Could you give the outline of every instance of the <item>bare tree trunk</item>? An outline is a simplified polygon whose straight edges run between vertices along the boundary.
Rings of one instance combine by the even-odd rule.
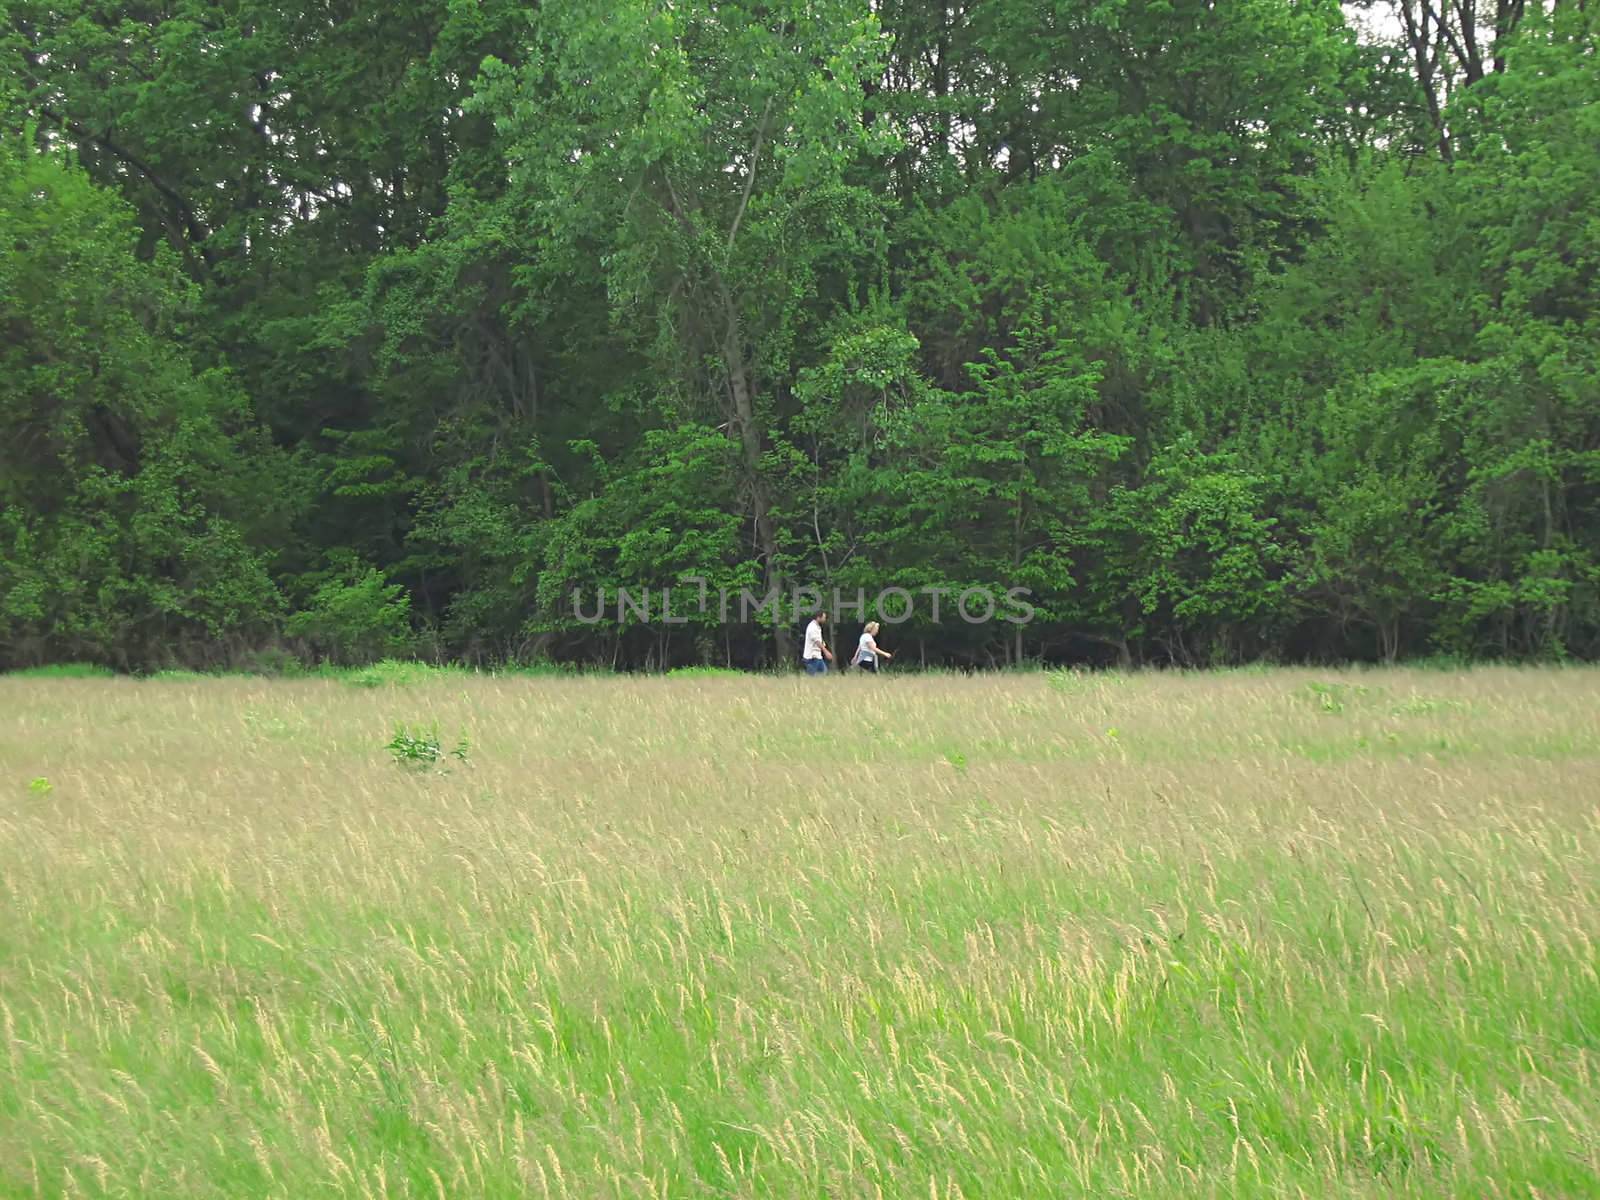
[[[762,435],[756,419],[747,366],[739,336],[737,317],[730,313],[724,351],[735,426],[739,437],[746,477],[753,508],[757,547],[763,559],[763,593],[782,587],[782,579],[777,567],[777,545],[766,488],[761,476]],[[775,650],[781,660],[788,661],[791,647],[788,628],[780,619],[774,629]]]
[[[522,359],[527,412],[529,426],[535,438],[539,438],[539,430],[541,399],[537,366],[525,346],[519,346],[519,354]],[[537,474],[543,516],[548,520],[553,518],[553,499],[548,471],[541,469]],[[543,458],[543,448],[541,444],[540,453]]]
[[[1382,656],[1386,665],[1391,665],[1397,660],[1400,640],[1399,632],[1400,618],[1396,616],[1387,616],[1379,619],[1379,630]]]
[[[1401,0],[1397,7],[1402,18],[1407,46],[1411,50],[1416,77],[1426,105],[1430,122],[1436,135],[1441,156],[1446,163],[1453,161],[1453,148],[1443,119],[1439,87],[1438,71],[1443,41],[1442,30],[1427,0],[1418,5],[1412,0]]]

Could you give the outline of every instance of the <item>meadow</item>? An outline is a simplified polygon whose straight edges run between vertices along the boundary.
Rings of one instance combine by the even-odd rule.
[[[387,680],[0,678],[0,1196],[439,1197],[1585,1196],[1600,1191],[1600,670],[1481,669],[841,678],[519,678],[421,671]]]

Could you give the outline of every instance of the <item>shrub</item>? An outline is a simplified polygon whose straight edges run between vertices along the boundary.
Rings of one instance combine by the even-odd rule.
[[[426,731],[411,732],[403,726],[398,726],[392,739],[384,748],[390,751],[397,765],[412,769],[419,769],[439,765],[446,755],[439,738],[437,727],[432,727]],[[469,746],[464,734],[449,755],[464,763],[467,759]]]
[[[298,657],[282,647],[269,646],[250,653],[242,657],[237,664],[240,672],[247,675],[275,677],[301,675],[305,673],[305,665]]]
[[[352,565],[346,577],[325,581],[313,594],[309,607],[291,617],[285,627],[290,636],[304,639],[313,652],[337,664],[358,664],[405,652],[410,642],[409,606],[403,586],[387,583],[380,570]]]

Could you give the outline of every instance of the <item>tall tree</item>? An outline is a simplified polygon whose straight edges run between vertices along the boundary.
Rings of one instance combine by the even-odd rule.
[[[767,455],[784,419],[792,357],[815,317],[811,300],[818,292],[846,303],[876,259],[882,223],[874,195],[849,179],[855,160],[876,153],[879,137],[862,119],[866,83],[880,72],[884,42],[873,19],[848,3],[675,6],[639,0],[622,5],[581,2],[540,10],[529,65],[521,70],[493,66],[472,111],[496,114],[513,167],[505,203],[527,206],[546,245],[539,268],[558,274],[593,254],[602,266],[617,340],[649,362],[651,393],[644,401],[665,415],[723,426],[738,449],[738,491],[746,506],[766,588],[785,585]]]
[[[134,667],[166,662],[225,661],[273,627],[282,603],[268,573],[272,543],[285,537],[291,513],[276,451],[252,427],[244,400],[223,372],[195,369],[180,341],[196,298],[169,253],[145,263],[134,255],[137,233],[128,209],[58,152],[41,154],[16,136],[0,139],[0,243],[12,249],[0,258],[0,417],[9,433],[0,446],[0,666],[79,656]]]

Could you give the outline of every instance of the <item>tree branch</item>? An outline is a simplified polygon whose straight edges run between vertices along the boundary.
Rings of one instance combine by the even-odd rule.
[[[729,232],[725,254],[727,258],[731,259],[737,235],[748,205],[752,193],[761,145],[766,133],[774,100],[774,96],[769,96],[763,111],[757,130],[743,192]]]
[[[213,255],[207,251],[204,244],[210,234],[204,223],[184,196],[159,176],[148,164],[113,140],[109,134],[97,134],[77,121],[63,115],[48,107],[41,106],[39,113],[62,129],[96,144],[117,159],[140,173],[155,190],[172,204],[183,221],[185,231],[208,268],[214,263]]]
[[[1431,16],[1437,28],[1449,45],[1456,58],[1470,74],[1470,59],[1468,55],[1442,11],[1435,12],[1429,9],[1427,0],[1422,0],[1424,10]]]

